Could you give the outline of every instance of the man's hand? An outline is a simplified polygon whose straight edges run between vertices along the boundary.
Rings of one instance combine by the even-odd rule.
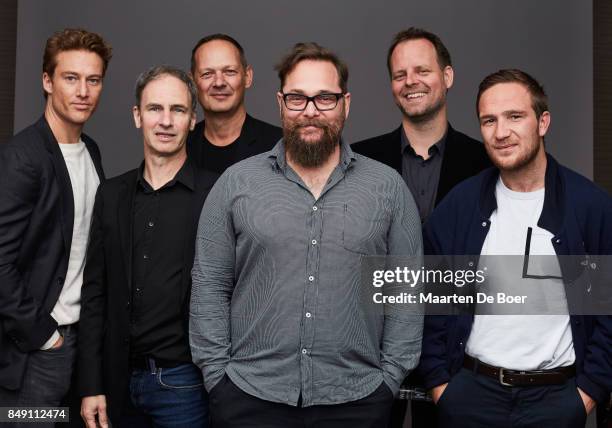
[[[59,338],[57,340],[50,349],[56,349],[60,348],[63,344],[64,340],[63,336],[60,334]]]
[[[447,383],[442,384],[435,387],[430,391],[434,404],[437,404],[444,391],[448,385],[448,381]]]
[[[589,395],[579,388],[577,388],[578,391],[583,402],[586,412],[587,416],[596,406],[596,402]]]
[[[97,428],[96,421],[96,414],[97,416],[97,421],[102,428],[108,428],[108,420],[106,410],[106,400],[105,395],[98,395],[94,396],[90,396],[82,398],[81,411],[81,415],[85,423],[87,428]]]

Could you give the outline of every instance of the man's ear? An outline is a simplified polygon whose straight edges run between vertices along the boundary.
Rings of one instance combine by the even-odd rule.
[[[44,91],[49,95],[53,92],[53,85],[52,76],[50,76],[47,72],[43,72],[42,77],[42,83]]]
[[[245,88],[250,88],[253,82],[253,77],[254,73],[252,68],[251,65],[247,65],[245,72],[246,79],[245,82]]]
[[[141,128],[141,119],[140,110],[138,106],[133,106],[132,110],[134,122],[136,128]]]
[[[546,111],[541,114],[541,115],[538,122],[538,133],[540,137],[544,137],[550,125],[551,121],[551,117],[550,112]]]
[[[452,67],[451,66],[447,66],[443,69],[443,73],[445,85],[447,90],[451,88],[453,84],[454,76],[454,71]]]
[[[350,108],[351,95],[350,92],[346,92],[348,93],[344,94],[344,107],[345,121],[348,117]]]

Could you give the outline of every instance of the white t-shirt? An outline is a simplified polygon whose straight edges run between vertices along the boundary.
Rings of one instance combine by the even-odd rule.
[[[72,188],[74,203],[74,218],[72,240],[68,268],[64,284],[58,300],[51,314],[60,326],[74,323],[79,320],[81,287],[83,280],[83,271],[96,190],[99,184],[99,178],[89,152],[81,139],[77,144],[59,144],[67,167]]]
[[[555,292],[565,308],[565,315],[476,315],[466,347],[467,354],[488,364],[509,369],[524,370],[549,369],[574,364],[575,355],[564,287],[561,279],[543,279],[538,282],[542,285]],[[556,255],[550,239],[554,238],[550,232],[537,226],[544,202],[544,188],[531,192],[516,192],[507,188],[500,178],[497,183],[495,192],[497,203],[497,208],[490,217],[490,228],[481,251],[481,255],[524,255],[528,228],[532,228],[530,255]],[[512,294],[512,290],[505,289],[506,294]],[[554,258],[557,271],[560,271],[558,264]]]

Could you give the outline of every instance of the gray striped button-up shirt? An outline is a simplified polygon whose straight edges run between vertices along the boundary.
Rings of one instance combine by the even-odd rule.
[[[282,139],[271,151],[245,160],[229,168],[218,180],[204,204],[197,234],[190,313],[190,338],[193,360],[203,371],[205,386],[210,391],[226,373],[233,383],[245,392],[261,399],[296,406],[301,395],[302,406],[349,402],[368,396],[384,381],[393,393],[397,393],[401,381],[419,362],[423,317],[401,311],[388,311],[378,304],[378,311],[371,311],[372,283],[360,281],[360,261],[364,255],[422,255],[421,222],[414,200],[399,174],[380,163],[352,152],[347,143],[341,142],[340,164],[333,171],[319,198],[315,199],[298,175],[287,164]]]

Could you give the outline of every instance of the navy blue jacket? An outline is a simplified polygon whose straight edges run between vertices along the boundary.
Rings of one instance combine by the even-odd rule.
[[[557,255],[612,255],[612,200],[608,194],[584,177],[558,164],[551,156],[547,154],[547,167],[545,175],[545,202],[537,225],[553,234],[552,243]],[[446,255],[479,255],[490,226],[490,216],[496,208],[495,188],[500,172],[495,168],[489,168],[478,175],[464,181],[454,188],[433,212],[424,228],[424,245],[427,254]],[[574,347],[576,355],[577,385],[599,403],[606,400],[612,388],[612,316],[571,315],[570,320]],[[473,315],[427,316],[425,322],[422,353],[419,370],[425,379],[425,385],[428,389],[447,382],[462,366],[465,347],[473,322]],[[566,274],[568,267],[560,262],[567,290]]]

